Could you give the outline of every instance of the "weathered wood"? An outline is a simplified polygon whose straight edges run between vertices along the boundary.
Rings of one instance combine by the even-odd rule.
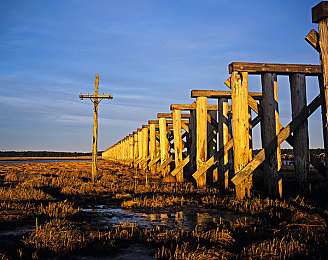
[[[159,157],[154,158],[151,162],[150,162],[148,166],[151,167],[153,167],[157,162],[161,160],[161,158]]]
[[[155,159],[156,155],[156,128],[155,124],[150,124],[150,128],[149,145],[149,153],[151,162]],[[150,165],[149,164],[150,170],[153,173],[155,173],[156,169],[156,167],[150,167]]]
[[[233,72],[231,76],[232,103],[233,132],[234,138],[233,137],[234,151],[234,164],[235,172],[238,172],[246,166],[249,161],[249,122],[248,105],[246,101],[248,96],[248,77],[247,72],[242,72],[240,80],[236,78],[236,72]],[[250,191],[252,183],[252,179],[246,179],[243,183],[239,183],[236,187],[236,197],[242,200],[246,196],[250,196]]]
[[[174,125],[173,123],[174,133],[174,154],[175,158],[174,159],[176,169],[180,165],[183,159],[182,152],[183,149],[182,144],[183,143],[181,133],[182,129],[181,122],[181,110],[175,109],[172,112],[173,119]],[[183,180],[183,172],[182,170],[176,174],[176,179],[178,182],[182,182]]]
[[[312,22],[315,23],[319,23],[327,18],[328,18],[328,3],[327,1],[323,1],[321,2],[312,8]]]
[[[138,128],[138,145],[139,143],[138,147],[138,165],[140,169],[141,167],[141,165],[139,163],[142,159],[143,151],[142,133],[142,129],[139,130]]]
[[[320,61],[323,73],[322,77],[323,78],[319,77],[319,82],[320,90],[324,98],[324,102],[322,106],[322,115],[323,131],[325,151],[325,156],[326,176],[328,179],[328,30],[327,7],[327,2],[321,2],[316,6],[312,8],[312,16],[313,22],[318,23],[319,31],[319,43],[321,52],[320,55]]]
[[[142,158],[145,159],[148,157],[149,138],[148,131],[148,127],[144,127],[142,130],[142,143],[143,149],[142,148],[143,155],[142,153]],[[142,168],[146,170],[147,169],[147,165],[146,162],[143,166],[142,164]]]
[[[166,120],[163,116],[162,118],[159,118],[159,127],[160,135],[160,146],[161,162],[161,166],[167,160],[169,156],[169,152],[170,146],[167,136],[167,133]],[[161,170],[163,176],[165,176],[167,175],[169,170],[167,167],[165,168],[162,167]]]
[[[138,132],[134,132],[133,137],[134,135],[134,140],[133,138],[134,142],[134,167],[137,167],[135,162],[137,161],[139,156],[138,155],[139,148],[138,147]]]
[[[79,95],[80,100],[81,99],[88,98],[92,99],[90,98],[97,99],[111,99],[114,97],[111,95],[100,95],[97,94],[93,95]],[[98,81],[99,83],[99,80]]]
[[[274,73],[278,75],[289,75],[295,73],[300,73],[305,74],[311,76],[317,76],[323,73],[322,72],[320,65],[300,64],[284,64],[262,63],[250,63],[238,62],[234,62],[229,65],[229,73],[236,72],[247,72],[251,74]]]
[[[189,153],[190,161],[188,165],[186,174],[184,174],[188,177],[192,177],[190,176],[196,171],[197,167],[196,159],[197,149],[197,123],[196,110],[191,110],[190,113],[189,133],[190,151]]]
[[[158,170],[160,172],[162,172],[162,175],[166,176],[168,167],[169,165],[173,160],[172,154],[171,156],[170,156],[162,163],[161,164]]]
[[[315,49],[320,53],[319,36],[318,32],[315,30],[313,28],[305,38],[306,41]]]
[[[158,113],[157,116],[157,118],[172,118],[172,113]],[[181,118],[190,118],[190,114],[181,114]]]
[[[229,131],[228,126],[229,128],[228,115],[228,99],[224,98],[220,98],[219,100],[218,98],[219,114],[219,124],[218,128],[219,138],[219,150],[224,149],[229,140]],[[228,188],[229,180],[229,170],[228,166],[229,160],[228,152],[224,150],[224,155],[219,161],[219,180],[223,182],[224,184],[224,188],[226,189]]]
[[[299,189],[301,193],[307,193],[309,186],[309,146],[308,127],[308,123],[306,118],[299,127],[295,130],[293,135],[294,147],[294,166],[296,177],[298,183]],[[306,105],[306,83],[304,74],[293,74],[289,76],[291,93],[292,115],[293,120]]]
[[[233,146],[233,139],[232,139],[223,147],[225,148],[220,149],[216,154],[212,156],[204,163],[198,168],[196,172],[192,175],[196,181],[203,176],[206,171],[211,167],[230,150]]]
[[[289,137],[304,121],[306,119],[321,105],[324,100],[323,95],[319,94],[309,105],[302,109],[300,113],[284,128],[283,128],[275,138],[271,140],[269,144],[264,148],[255,156],[251,162],[250,162],[232,178],[233,183],[236,185],[240,184],[243,180],[253,173],[253,172],[266,158],[266,157],[273,153],[277,149],[277,145],[279,145]]]
[[[178,109],[181,110],[195,110],[196,108],[196,102],[191,103],[193,104],[171,104],[170,106],[170,110]],[[208,105],[208,110],[218,110],[218,106],[216,105]]]
[[[192,90],[191,93],[191,98],[201,97],[214,98],[226,98],[231,99],[231,91],[227,91],[209,90]],[[253,97],[254,99],[258,100],[262,99],[262,93],[256,92],[249,92],[249,95]],[[210,110],[209,108],[208,110]]]
[[[215,124],[211,123],[213,122],[208,122],[207,127],[207,157],[209,158],[215,154],[216,154],[217,150],[217,133],[218,129],[217,116],[217,111],[208,111],[208,116],[210,116],[212,120],[210,120],[215,122]],[[214,183],[218,182],[218,171],[217,167],[212,167],[211,169],[207,171],[207,174],[206,179],[207,183]]]
[[[159,124],[159,120],[148,120],[148,124],[155,124],[157,127]],[[171,119],[166,119],[166,123],[167,125],[172,124],[173,124],[173,120]],[[187,124],[189,123],[189,119],[185,119],[181,120],[181,122]]]
[[[207,160],[207,98],[205,97],[197,97],[196,101],[197,105],[196,110],[197,124],[196,129],[197,127],[197,148],[196,157],[197,169],[199,169],[203,163],[204,164]],[[202,176],[197,179],[196,179],[198,187],[202,187],[206,185],[206,174],[203,174]]]
[[[280,130],[279,115],[278,104],[277,81],[277,75],[273,73],[265,73],[261,75],[262,87],[263,99],[261,103],[262,107],[262,111],[263,115],[261,123],[261,131],[262,147],[266,147],[274,137],[278,134]],[[278,197],[279,193],[279,188],[278,183],[280,178],[279,171],[281,167],[281,152],[280,147],[278,144],[276,151],[269,156],[268,156],[263,165],[264,179],[265,179],[264,184],[269,194],[274,197]]]
[[[189,155],[184,159],[182,161],[171,173],[172,176],[176,176],[179,172],[183,171],[184,167],[188,164],[190,160],[190,156]]]

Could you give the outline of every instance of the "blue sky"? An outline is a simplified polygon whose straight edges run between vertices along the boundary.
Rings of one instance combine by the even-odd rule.
[[[169,105],[173,103],[191,103],[190,93],[191,89],[208,89],[229,90],[222,84],[228,76],[228,64],[234,61],[319,64],[318,54],[303,39],[312,28],[318,29],[311,21],[311,8],[319,2],[310,0],[290,1],[162,0],[86,1],[82,0],[46,1],[0,0],[0,150],[30,150],[91,151],[93,113],[91,101],[77,99],[80,93],[86,94],[94,92],[94,78],[97,72],[100,76],[99,93],[114,94],[113,101],[103,100],[99,108],[99,149],[104,150],[151,119],[155,119],[158,112],[169,112]],[[278,77],[281,124],[286,125],[291,117],[288,77]],[[309,120],[311,147],[322,147],[322,135],[319,110]],[[317,79],[309,78],[307,82],[308,101],[312,100],[318,93]],[[260,78],[253,75],[250,79],[249,91],[260,91]],[[256,136],[255,147],[260,147],[260,138]],[[255,129],[255,137],[260,130]]]

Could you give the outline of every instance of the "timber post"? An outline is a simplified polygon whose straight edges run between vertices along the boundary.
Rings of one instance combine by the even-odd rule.
[[[322,70],[323,75],[322,76],[323,80],[322,80],[320,89],[324,98],[324,103],[322,106],[322,114],[323,131],[325,151],[325,156],[326,176],[328,179],[328,1],[323,1],[319,3],[319,4],[312,8],[312,23],[318,23],[319,33],[319,37],[318,41],[319,45],[318,47],[320,50],[320,59]]]

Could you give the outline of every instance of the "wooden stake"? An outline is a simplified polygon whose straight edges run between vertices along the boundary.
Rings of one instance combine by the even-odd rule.
[[[207,131],[207,158],[205,159],[209,158],[215,154],[216,154],[217,150],[217,139],[218,125],[214,126],[214,125],[208,122]],[[217,167],[211,167],[214,168],[207,171],[207,175],[206,177],[207,183],[214,183],[218,182],[218,171]],[[211,117],[211,121],[215,122],[216,124],[217,120],[217,111],[209,110],[207,114]]]
[[[160,138],[160,146],[161,162],[161,166],[169,157],[169,149],[170,145],[168,140],[167,137],[167,133],[166,120],[164,117],[160,117],[162,118],[159,118],[159,122]],[[165,167],[162,171],[162,175],[165,177],[168,173],[168,167]]]

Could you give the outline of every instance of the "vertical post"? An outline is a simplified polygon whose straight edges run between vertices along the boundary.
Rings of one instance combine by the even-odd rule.
[[[277,86],[277,75],[273,73],[265,73],[261,75],[262,87],[262,99],[261,103],[262,107],[261,131],[262,147],[267,146],[272,139],[280,132],[279,127],[280,123],[279,122],[278,99]],[[281,153],[280,146],[277,146],[276,151],[269,156],[264,162],[263,167],[264,174],[265,184],[266,189],[270,195],[274,197],[278,197],[279,193],[279,173],[281,166]]]
[[[94,114],[93,133],[93,141],[92,160],[92,181],[94,184],[97,180],[97,143],[98,123],[98,98],[95,98],[93,104],[94,102]],[[99,75],[97,73],[95,76],[95,96],[99,95],[98,94],[99,79]]]
[[[133,137],[134,145],[133,149],[134,147],[134,154],[133,158],[134,162],[134,167],[138,167],[137,166],[135,163],[138,159],[138,132],[133,132]]]
[[[149,149],[150,161],[152,162],[156,157],[156,125],[153,123],[151,123],[150,126],[150,134]],[[150,170],[153,173],[155,173],[156,167],[156,165],[153,165]]]
[[[217,151],[217,133],[218,129],[217,129],[209,122],[208,121],[207,136],[207,159],[214,155]],[[207,182],[210,183],[214,183],[218,181],[218,170],[216,167],[213,169],[209,169],[207,172]],[[209,110],[208,112],[208,116],[209,116],[211,120],[215,120],[217,123],[217,110]]]
[[[241,76],[238,80],[236,72],[232,72],[231,78],[232,102],[233,135],[234,151],[234,163],[235,173],[237,174],[242,168],[246,166],[249,161],[249,127],[248,98],[248,73],[244,72],[241,73]],[[249,177],[240,184],[236,186],[236,196],[239,200],[251,195],[250,194],[250,190],[252,186],[252,177]]]
[[[203,163],[205,163],[207,159],[207,97],[197,97],[196,102],[196,106],[197,128],[197,151],[196,155],[197,169],[199,169]],[[198,187],[202,187],[206,185],[206,171],[202,176],[197,179],[197,185]]]
[[[320,55],[320,59],[323,75],[323,77],[319,76],[319,82],[320,90],[324,97],[324,104],[320,107],[322,107],[322,117],[323,133],[325,152],[325,156],[326,176],[328,179],[328,9],[328,5],[327,1],[323,1],[312,8],[312,23],[318,23],[319,31],[319,37]]]
[[[294,140],[294,165],[296,177],[298,183],[299,189],[301,193],[307,193],[309,186],[309,146],[308,127],[308,123],[307,118],[294,132],[293,136]],[[291,95],[292,113],[293,120],[307,104],[306,97],[306,85],[305,74],[296,73],[289,76],[290,82]]]
[[[190,150],[190,154],[189,152],[190,159],[187,176],[190,177],[196,170],[197,166],[196,162],[197,140],[197,133],[196,110],[194,109],[190,111],[189,130],[189,134]]]
[[[228,99],[224,98],[220,98],[218,101],[219,124],[219,130],[218,128],[219,136],[219,148],[220,150],[224,148],[224,146],[228,143],[229,139],[229,132],[228,111]],[[229,170],[228,165],[229,161],[229,155],[227,151],[224,151],[224,156],[220,158],[219,163],[219,176],[220,181],[224,181],[224,188],[226,189],[228,188],[229,180]]]
[[[183,159],[182,152],[182,144],[181,125],[181,110],[175,109],[174,108],[172,112],[173,124],[174,143],[175,161],[175,165],[176,169],[181,163]],[[183,170],[182,170],[176,175],[176,179],[178,182],[182,182],[183,180]]]
[[[138,164],[140,169],[141,167],[141,166],[140,162],[142,158],[143,150],[142,139],[142,135],[141,130],[143,129],[138,128]]]
[[[166,120],[165,118],[159,118],[159,122],[160,138],[160,148],[161,160],[161,164],[162,164],[168,159],[169,155],[169,149],[170,145],[167,137]],[[169,168],[167,166],[166,168],[162,170],[162,175],[165,177],[168,172]]]
[[[142,141],[143,151],[143,161],[144,159],[145,161],[148,156],[148,139],[149,141],[148,133],[148,129],[147,127],[143,127],[142,130],[142,137],[143,143]],[[145,171],[147,168],[147,163],[146,160],[142,166],[142,167]]]

